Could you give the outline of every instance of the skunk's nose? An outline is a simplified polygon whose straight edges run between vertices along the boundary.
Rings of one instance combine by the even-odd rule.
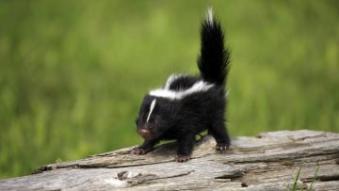
[[[145,139],[150,139],[151,137],[151,133],[149,129],[144,128],[140,128],[138,131],[139,134]]]

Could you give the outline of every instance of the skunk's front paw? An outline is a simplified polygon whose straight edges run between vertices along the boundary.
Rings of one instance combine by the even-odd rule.
[[[130,153],[136,155],[143,155],[147,153],[147,150],[144,149],[139,147],[135,147],[137,148],[133,148]]]
[[[176,161],[179,162],[185,162],[191,159],[191,155],[177,155]]]
[[[217,143],[216,148],[217,151],[224,152],[227,150],[228,150],[230,145],[226,143]]]

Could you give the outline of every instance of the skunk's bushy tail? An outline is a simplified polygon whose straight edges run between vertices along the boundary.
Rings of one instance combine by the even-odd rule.
[[[198,61],[198,65],[201,75],[204,80],[208,82],[223,86],[226,82],[226,79],[229,67],[229,52],[224,46],[224,34],[219,22],[215,20],[214,15],[213,17],[212,9],[209,9],[208,12],[207,17],[202,24],[201,31],[201,48],[200,55]]]

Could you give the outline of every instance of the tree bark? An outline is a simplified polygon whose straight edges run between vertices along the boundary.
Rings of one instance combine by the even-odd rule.
[[[225,153],[216,153],[215,148],[215,142],[212,137],[206,136],[196,143],[192,160],[184,163],[175,162],[176,143],[170,143],[159,146],[153,151],[145,155],[138,156],[129,154],[130,148],[100,154],[76,161],[58,163],[44,166],[31,175],[22,177],[0,180],[0,190],[8,191],[19,190],[46,190],[50,191],[63,190],[134,190],[141,191],[164,190],[235,190],[244,191],[248,190],[279,191],[291,190],[295,184],[299,190],[339,190],[339,134],[306,130],[284,131],[262,133],[255,137],[239,137],[233,140],[231,148]]]

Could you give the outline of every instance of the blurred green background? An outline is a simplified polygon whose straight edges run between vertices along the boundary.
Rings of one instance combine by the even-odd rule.
[[[64,0],[53,1],[39,0],[0,0],[0,178],[29,174],[33,170],[44,164],[54,162],[81,158],[87,155],[103,152],[140,143],[141,139],[136,135],[134,123],[142,97],[149,89],[159,87],[170,73],[197,73],[196,62],[199,49],[199,27],[207,8],[212,5],[227,33],[227,42],[232,51],[232,64],[229,82],[230,97],[228,117],[228,127],[233,137],[243,135],[254,135],[262,131],[269,131],[289,129],[311,129],[339,132],[339,64],[338,60],[339,32],[339,1],[329,0],[252,1],[248,0],[214,1],[181,0],[127,1],[102,0],[98,1]]]

